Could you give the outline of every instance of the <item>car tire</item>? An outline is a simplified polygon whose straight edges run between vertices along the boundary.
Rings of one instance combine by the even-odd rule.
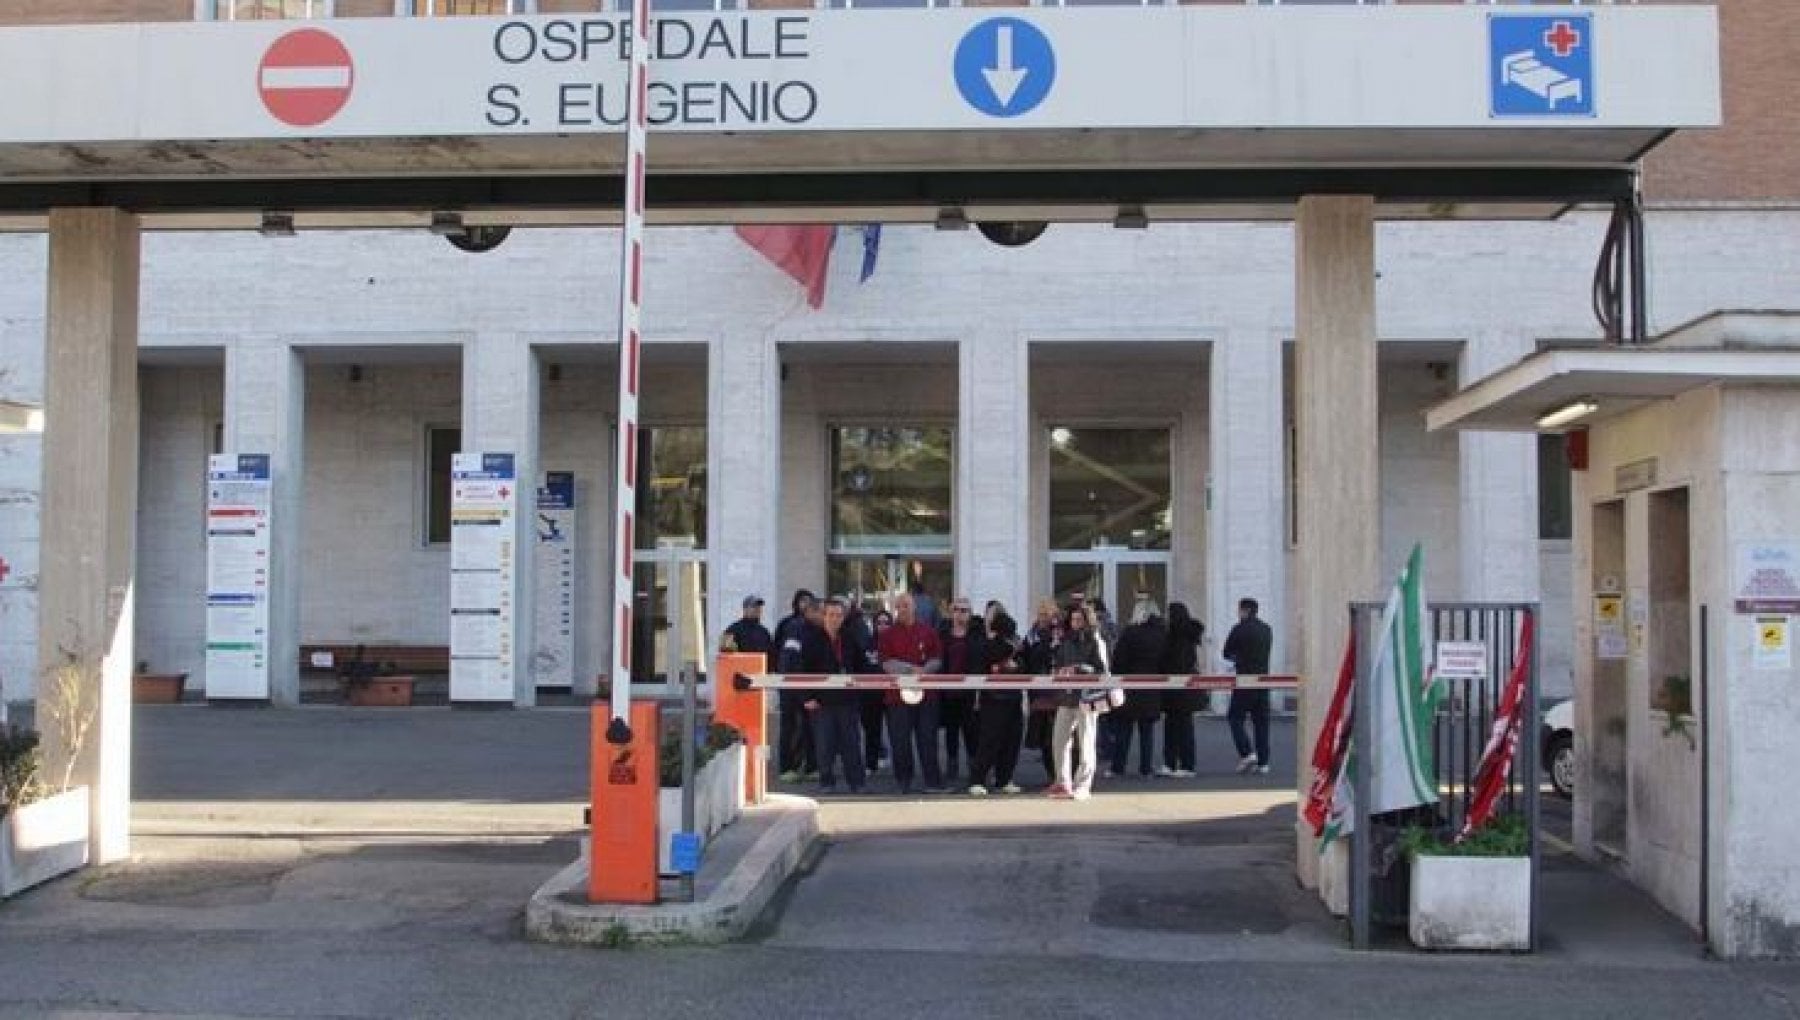
[[[1561,732],[1551,736],[1546,755],[1550,781],[1557,794],[1567,799],[1573,799],[1575,783],[1575,759],[1572,734]]]

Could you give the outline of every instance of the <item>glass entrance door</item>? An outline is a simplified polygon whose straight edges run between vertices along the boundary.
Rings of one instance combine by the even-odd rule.
[[[705,552],[688,547],[664,547],[635,554],[633,566],[633,634],[631,672],[633,684],[667,685],[657,693],[657,697],[680,697],[679,687],[668,683],[681,664],[672,627],[674,603],[680,599],[689,637],[686,657],[700,663],[703,674],[708,668],[704,613],[706,602]]]
[[[1078,592],[1089,601],[1104,600],[1115,620],[1122,626],[1141,597],[1151,599],[1160,611],[1167,612],[1170,553],[1119,548],[1101,548],[1081,551],[1057,552],[1051,554],[1052,591],[1060,604],[1066,604]]]

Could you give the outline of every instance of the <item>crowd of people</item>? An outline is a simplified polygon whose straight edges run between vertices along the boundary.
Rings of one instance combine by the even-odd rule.
[[[1135,743],[1140,776],[1189,777],[1196,775],[1195,713],[1204,706],[1205,691],[1073,687],[1030,691],[995,687],[974,691],[826,688],[781,690],[778,765],[784,783],[817,782],[821,792],[863,792],[870,775],[889,768],[900,793],[1021,794],[1016,767],[1025,748],[1041,752],[1052,798],[1082,800],[1090,797],[1097,773],[1124,775]],[[1103,604],[1075,594],[1064,604],[1043,598],[1024,631],[1003,605],[990,601],[978,615],[967,597],[952,598],[945,609],[922,591],[899,595],[870,615],[854,600],[818,597],[802,588],[772,634],[762,623],[763,600],[751,595],[722,640],[724,649],[766,654],[775,672],[802,674],[1026,674],[1030,675],[1193,674],[1200,670],[1204,627],[1181,602],[1170,603],[1166,618],[1151,599],[1140,595],[1124,628],[1118,630]],[[1270,770],[1268,691],[1235,690],[1227,716],[1241,775]],[[1267,673],[1272,634],[1253,599],[1245,598],[1220,655],[1240,675]],[[1153,763],[1158,725],[1162,728],[1162,761]]]

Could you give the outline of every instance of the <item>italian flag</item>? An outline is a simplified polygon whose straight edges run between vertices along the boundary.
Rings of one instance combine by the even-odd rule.
[[[1371,773],[1369,815],[1436,803],[1439,798],[1430,738],[1432,723],[1442,690],[1433,680],[1426,605],[1422,589],[1422,548],[1416,545],[1384,608],[1370,685],[1372,747],[1366,751],[1348,745],[1342,754],[1329,812],[1321,832],[1321,851],[1339,836],[1352,830],[1355,815],[1351,774],[1366,761]]]

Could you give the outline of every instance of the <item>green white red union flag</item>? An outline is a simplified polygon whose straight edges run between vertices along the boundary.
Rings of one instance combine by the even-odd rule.
[[[1308,818],[1323,814],[1315,824],[1322,851],[1332,840],[1352,830],[1356,813],[1353,797],[1352,769],[1369,765],[1371,802],[1365,813],[1379,814],[1438,802],[1439,796],[1430,738],[1432,722],[1443,689],[1434,682],[1426,605],[1422,589],[1423,549],[1416,544],[1384,608],[1370,682],[1371,748],[1354,748],[1347,722],[1341,724],[1337,735],[1336,774],[1330,785],[1329,807],[1318,813],[1314,800],[1325,792],[1316,788],[1307,805]],[[1340,679],[1340,689],[1353,684],[1348,671]]]

